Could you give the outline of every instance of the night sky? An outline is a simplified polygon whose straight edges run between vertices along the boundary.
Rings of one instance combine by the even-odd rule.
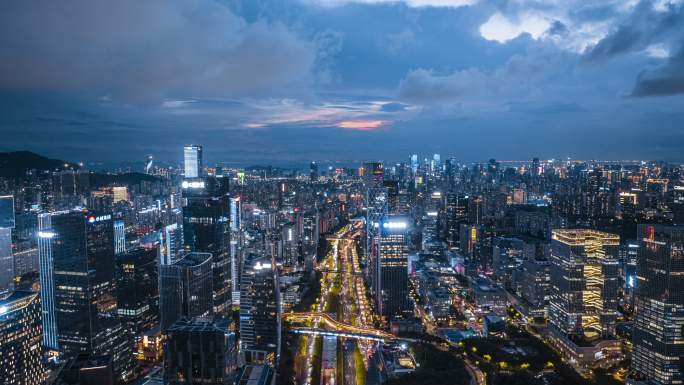
[[[320,160],[407,160],[410,153],[425,155],[436,152],[463,160],[555,158],[618,160],[627,159],[684,160],[684,0],[404,0],[255,0],[231,1],[167,0],[75,0],[69,1],[25,0],[3,2],[0,6],[0,151],[28,150],[73,161],[141,161],[149,153],[162,160],[180,161],[182,144],[204,144],[206,158],[248,164],[282,164]]]

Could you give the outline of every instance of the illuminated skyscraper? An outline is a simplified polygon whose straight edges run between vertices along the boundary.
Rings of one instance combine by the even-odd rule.
[[[115,254],[118,255],[125,253],[126,250],[125,231],[124,221],[120,220],[116,220],[114,223],[114,234],[115,250]]]
[[[179,256],[180,256],[183,244],[182,242],[183,238],[182,227],[175,223],[173,223],[162,227],[159,232],[160,240],[160,265],[169,265],[176,261]]]
[[[203,176],[203,165],[202,146],[196,145],[188,145],[184,147],[184,176],[186,179],[193,178],[199,178]]]
[[[230,198],[228,194],[228,184],[219,182],[216,177],[206,177],[200,173],[197,177],[189,180],[187,174],[182,183],[183,196],[185,203],[183,210],[183,238],[186,249],[193,252],[210,253],[212,257],[213,283],[213,313],[218,314],[226,314],[230,308],[230,272],[229,268],[230,260],[230,231],[229,216]],[[201,165],[201,146],[189,146],[198,149],[199,162]],[[186,170],[188,162],[186,146]],[[193,159],[191,155],[190,164]]]
[[[364,179],[367,186],[381,186],[384,179],[384,166],[382,162],[366,162],[363,167],[364,169]]]
[[[417,172],[419,164],[418,156],[417,154],[413,154],[410,158],[410,165],[413,176],[415,176]]]
[[[41,269],[41,293],[44,303],[43,309],[44,315],[45,344],[48,348],[57,349],[65,356],[72,357],[80,353],[112,356],[116,374],[126,378],[132,363],[130,334],[121,325],[117,315],[117,306],[115,294],[115,263],[113,222],[110,214],[97,214],[81,211],[65,211],[41,215],[39,219],[39,250]]]
[[[377,258],[373,263],[374,269],[374,289],[378,313],[389,320],[393,317],[407,315],[411,310],[408,295],[408,261],[409,257],[408,248],[408,223],[406,218],[395,216],[388,216],[381,222],[379,235],[376,239],[377,245]]]
[[[439,170],[441,167],[441,158],[440,154],[434,154],[433,157],[431,164],[431,171],[435,172]]]
[[[633,332],[633,344],[632,367],[639,377],[653,384],[681,384],[684,380],[683,366],[684,354],[684,227],[665,225],[639,225],[637,232],[639,247],[637,262],[637,274],[638,278],[636,307],[637,311]]]
[[[39,273],[41,288],[42,310],[43,334],[43,346],[50,350],[57,351],[59,348],[57,333],[55,301],[55,289],[53,272],[54,268],[52,240],[56,235],[52,230],[51,220],[53,215],[58,215],[58,213],[43,213],[38,216],[38,243],[39,263],[40,269]]]
[[[159,305],[158,274],[159,270],[157,260],[158,252],[158,244],[151,247],[142,247],[133,249],[117,257],[116,275],[117,283],[116,287],[117,291],[118,314],[123,323],[137,336],[154,327],[159,322]]]
[[[619,239],[618,235],[593,230],[554,230],[552,237],[550,265],[551,293],[549,307],[549,317],[552,328],[563,336],[575,340],[593,340],[600,337],[608,337],[614,334],[617,310],[619,278],[619,268],[618,257]]]
[[[14,264],[12,252],[12,230],[15,226],[14,197],[10,196],[0,196],[0,299],[4,293],[8,293],[12,290],[14,274]]]
[[[41,311],[40,299],[38,293],[26,291],[16,291],[0,302],[0,363],[0,383],[15,385],[38,385],[43,383],[46,374],[42,363],[42,351],[41,346],[42,334]]]
[[[310,164],[310,179],[311,181],[315,181],[318,180],[319,175],[319,171],[318,164],[314,161],[313,160]]]
[[[146,157],[144,170],[146,174],[151,174],[153,169],[152,170],[153,164],[153,156],[151,155],[149,155]]]
[[[245,263],[241,279],[240,312],[240,338],[241,350],[247,363],[275,362],[280,353],[281,318],[280,309],[280,298],[277,269],[270,258],[265,257],[251,256]]]

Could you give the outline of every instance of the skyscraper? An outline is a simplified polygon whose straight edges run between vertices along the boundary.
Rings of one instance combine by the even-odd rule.
[[[230,320],[225,318],[211,319],[196,318],[192,320],[178,320],[168,330],[168,339],[166,343],[164,366],[165,383],[171,385],[201,384],[212,385],[232,385],[237,369],[237,345],[234,326]]]
[[[241,250],[240,246],[241,242],[242,204],[240,196],[235,196],[230,198],[230,249],[229,253],[230,257],[231,303],[236,306],[240,304],[240,277],[242,265],[241,260]]]
[[[196,145],[188,145],[184,147],[184,176],[186,179],[195,178],[199,178],[203,176],[203,163],[202,146]]]
[[[229,269],[230,259],[230,235],[229,212],[230,200],[227,183],[217,183],[217,177],[205,177],[201,174],[189,180],[187,175],[182,184],[185,205],[183,209],[183,237],[186,248],[194,252],[211,253],[212,258],[213,282],[213,310],[215,314],[227,313],[230,307],[230,273]],[[188,145],[186,148],[186,170],[195,168],[195,166],[188,166],[188,162],[192,163],[196,161],[194,157],[187,158]],[[198,149],[199,162],[201,165],[201,146],[189,146]]]
[[[12,290],[14,274],[14,262],[12,252],[12,230],[15,226],[14,197],[10,195],[8,196],[0,196],[0,298],[4,294],[8,293]]]
[[[280,353],[280,337],[281,327],[280,298],[277,269],[271,258],[252,255],[245,262],[241,280],[240,311],[240,336],[241,350],[247,363],[275,362]]]
[[[57,335],[56,315],[55,302],[55,288],[53,272],[54,268],[52,240],[56,235],[52,229],[52,216],[61,214],[56,212],[54,213],[43,213],[38,216],[38,242],[39,264],[40,269],[39,274],[41,290],[42,308],[43,336],[43,346],[50,350],[57,351],[59,347]]]
[[[382,162],[365,162],[363,168],[364,166],[364,180],[368,186],[381,186],[384,179],[384,166]]]
[[[160,256],[160,264],[165,265],[172,264],[181,255],[183,243],[182,225],[181,227],[176,223],[172,223],[162,227],[159,232],[160,250],[159,254]]]
[[[208,316],[212,314],[212,258],[210,253],[191,252],[170,265],[160,265],[160,298],[161,330],[166,331],[177,319]]]
[[[412,154],[410,157],[410,165],[412,173],[414,177],[417,172],[419,164],[418,157],[418,155],[416,154]]]
[[[435,153],[433,156],[433,158],[431,164],[431,171],[435,172],[439,169],[441,168],[441,158],[440,154]]]
[[[132,363],[130,334],[122,328],[117,315],[117,306],[115,294],[115,266],[113,222],[110,214],[95,214],[91,212],[75,210],[44,214],[39,217],[39,252],[41,268],[41,295],[45,303],[43,308],[44,316],[45,344],[48,348],[57,350],[68,358],[82,352],[96,355],[109,355],[113,357],[115,373],[126,378]]]
[[[0,302],[0,363],[0,383],[16,385],[38,385],[43,383],[46,374],[42,363],[42,351],[41,346],[42,334],[41,311],[40,299],[38,293],[26,291],[16,291]]]
[[[115,250],[115,254],[118,255],[122,254],[126,251],[125,230],[124,221],[120,220],[116,220],[114,223],[114,234]]]
[[[118,315],[127,328],[133,332],[136,337],[155,326],[159,322],[158,257],[158,246],[149,247],[142,247],[130,250],[124,254],[117,257],[116,264],[116,271]]]
[[[637,375],[651,383],[663,385],[668,384],[681,384],[684,379],[683,367],[684,359],[684,298],[684,227],[667,225],[639,225],[637,232],[639,250],[637,260],[637,274],[638,280],[636,301],[637,311],[633,332],[633,345],[632,366]]]
[[[406,218],[395,216],[388,216],[381,222],[379,235],[376,239],[377,245],[377,259],[373,262],[375,273],[373,278],[376,301],[378,313],[388,321],[394,317],[406,315],[411,310],[408,298],[408,241],[407,237],[408,223]]]
[[[319,171],[318,164],[314,161],[313,160],[310,164],[310,179],[311,181],[315,181],[318,180],[319,175]]]
[[[153,169],[153,156],[151,155],[147,155],[145,162],[144,172],[147,174],[151,174]]]
[[[568,350],[572,354],[580,343],[589,342],[593,343],[602,338],[614,336],[617,310],[619,279],[619,268],[618,257],[619,239],[618,235],[593,230],[575,229],[569,230],[554,230],[552,236],[550,265],[549,270],[551,287],[549,307],[549,317],[552,331],[561,343],[572,347]],[[593,359],[586,354],[583,359]]]

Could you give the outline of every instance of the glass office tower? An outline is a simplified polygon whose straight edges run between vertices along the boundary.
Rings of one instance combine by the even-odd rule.
[[[633,330],[633,344],[632,367],[638,376],[653,384],[681,384],[684,379],[682,371],[684,363],[684,226],[660,225],[639,225],[637,232],[639,247],[637,262],[637,274],[638,280],[636,300],[637,313]]]
[[[178,319],[212,315],[212,257],[210,253],[200,253],[192,252],[170,265],[160,265],[160,300],[161,328],[164,332]]]

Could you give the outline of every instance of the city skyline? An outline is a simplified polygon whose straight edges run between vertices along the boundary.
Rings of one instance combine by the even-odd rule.
[[[23,0],[0,3],[0,385],[684,385],[684,0]]]

